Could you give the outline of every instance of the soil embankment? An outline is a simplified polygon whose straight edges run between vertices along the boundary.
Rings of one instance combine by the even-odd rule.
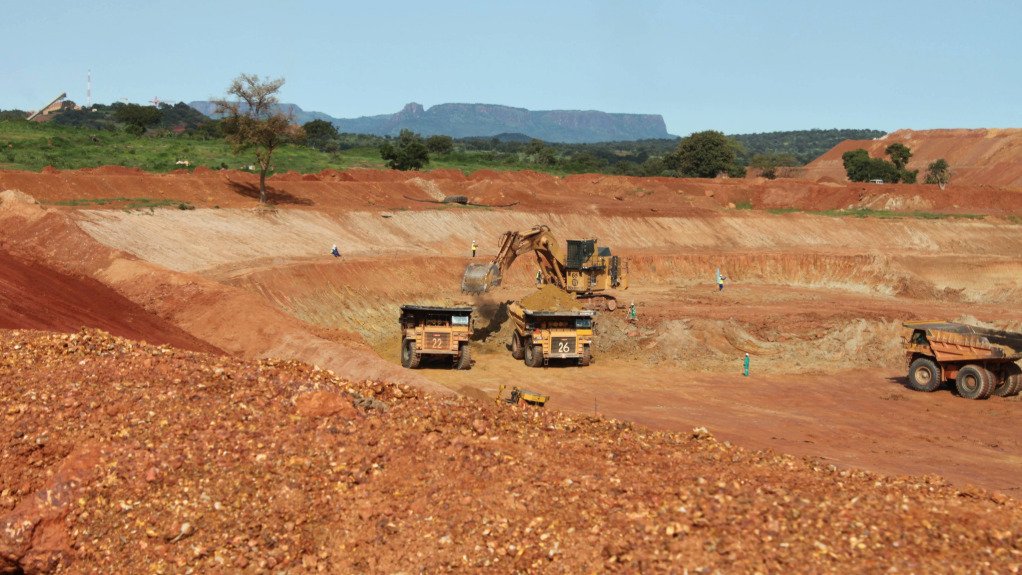
[[[893,143],[901,143],[911,148],[912,156],[907,168],[920,170],[919,180],[923,181],[928,164],[943,157],[952,168],[952,183],[948,191],[960,186],[965,187],[965,193],[956,195],[961,199],[954,202],[964,207],[976,205],[969,198],[970,192],[977,187],[1022,189],[1022,129],[951,129],[947,130],[899,130],[876,140],[846,140],[807,165],[799,175],[805,179],[817,181],[846,182],[846,177],[841,154],[856,149],[865,149],[872,157],[885,157],[885,149]]]

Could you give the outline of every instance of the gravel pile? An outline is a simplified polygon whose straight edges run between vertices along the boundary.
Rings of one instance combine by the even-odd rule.
[[[578,310],[582,309],[582,305],[577,301],[573,295],[551,284],[546,284],[541,287],[531,294],[521,299],[520,304],[526,309],[536,311],[563,311]]]
[[[751,452],[718,441],[704,428],[683,434],[654,432],[624,422],[458,399],[437,399],[406,387],[377,382],[346,382],[310,365],[287,361],[250,362],[134,342],[93,330],[64,335],[0,330],[0,573],[312,573],[561,572],[682,573],[1017,572],[1022,561],[1022,509],[1015,500],[979,489],[956,489],[937,477],[886,477],[766,452]]]

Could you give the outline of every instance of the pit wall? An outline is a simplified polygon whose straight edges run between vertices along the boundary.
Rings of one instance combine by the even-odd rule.
[[[289,259],[323,258],[335,242],[343,255],[360,258],[380,255],[467,256],[473,239],[479,243],[481,257],[495,253],[500,236],[507,230],[523,230],[544,222],[559,239],[595,237],[618,252],[633,255],[686,252],[733,253],[796,251],[804,253],[969,256],[1018,258],[1022,251],[1022,225],[969,220],[838,218],[800,214],[771,215],[760,212],[732,212],[728,215],[701,217],[604,217],[588,214],[542,214],[498,210],[458,209],[412,212],[355,212],[332,214],[301,210],[202,209],[198,210],[158,210],[152,213],[88,210],[77,212],[82,228],[99,241],[170,269],[189,272],[274,265]]]

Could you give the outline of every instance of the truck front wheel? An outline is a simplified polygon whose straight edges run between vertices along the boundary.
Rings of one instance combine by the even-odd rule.
[[[517,333],[513,333],[511,343],[511,353],[512,357],[516,360],[522,360],[524,356],[524,351],[521,339]]]
[[[934,361],[928,358],[920,357],[913,361],[909,367],[908,378],[909,387],[914,390],[925,392],[931,392],[939,388],[942,382],[942,371]]]
[[[524,353],[524,360],[526,365],[530,367],[540,367],[543,363],[543,356],[542,347],[538,345],[532,345],[531,341],[526,343]]]
[[[415,346],[416,344],[414,340],[407,340],[404,353],[407,357],[407,364],[405,367],[413,369],[419,369],[421,362],[421,354],[415,351]]]
[[[472,363],[469,344],[467,343],[462,343],[459,347],[459,355],[455,367],[459,370],[466,370],[470,369]]]
[[[405,368],[409,368],[411,363],[411,359],[412,351],[409,346],[409,342],[406,338],[402,338],[401,343],[401,352],[400,350],[401,365]]]
[[[589,366],[592,360],[591,349],[590,345],[583,345],[583,351],[582,356],[580,359],[580,366]]]
[[[993,387],[993,376],[987,369],[976,365],[971,364],[965,366],[959,370],[956,380],[956,388],[960,396],[969,399],[986,399],[992,391]]]

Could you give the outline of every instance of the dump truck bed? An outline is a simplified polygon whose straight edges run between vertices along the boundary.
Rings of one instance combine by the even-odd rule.
[[[595,311],[591,310],[578,310],[556,311],[530,310],[528,309],[522,308],[522,313],[527,316],[543,317],[547,318],[564,317],[592,317],[595,315]]]
[[[400,308],[402,312],[419,312],[434,313],[438,312],[445,313],[451,313],[457,315],[467,315],[471,313],[473,309],[472,307],[441,307],[425,306],[403,305]]]
[[[979,327],[955,322],[905,322],[904,327],[913,330],[921,330],[925,332],[928,343],[939,361],[959,361],[1000,360],[1015,361],[1022,358],[1022,334],[1018,333]]]

